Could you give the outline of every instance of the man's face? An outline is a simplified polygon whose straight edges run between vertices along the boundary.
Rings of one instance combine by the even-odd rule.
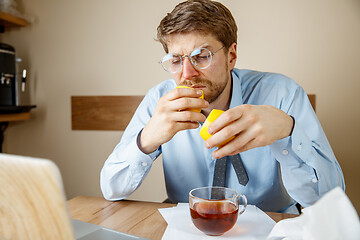
[[[212,56],[212,60],[210,66],[204,69],[199,69],[195,68],[187,57],[184,59],[182,68],[179,72],[172,74],[178,86],[179,85],[187,86],[203,90],[205,99],[210,103],[214,102],[222,93],[223,95],[225,89],[230,89],[231,82],[231,75],[230,70],[234,67],[232,63],[230,63],[229,54],[225,52],[225,47]],[[193,32],[181,34],[180,33],[168,35],[168,47],[169,53],[176,53],[182,56],[185,55],[189,55],[194,49],[201,48],[206,48],[213,53],[224,46],[212,35]]]

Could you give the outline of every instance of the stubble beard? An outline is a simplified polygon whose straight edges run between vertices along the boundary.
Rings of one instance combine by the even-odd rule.
[[[205,100],[206,100],[210,103],[212,103],[216,101],[223,92],[227,85],[229,81],[229,77],[227,75],[225,81],[219,84],[214,85],[209,89],[211,89],[210,93],[204,95]]]
[[[210,80],[202,78],[201,77],[195,78],[190,81],[189,80],[189,85],[193,84],[195,84],[204,85],[205,87],[204,95],[204,99],[210,103],[216,101],[223,92],[229,82],[229,78],[230,78],[227,74],[225,78],[225,81],[219,83],[210,81]],[[226,67],[225,73],[227,73],[229,72],[227,64]]]
[[[220,83],[215,83],[210,81],[210,80],[199,77],[196,77],[190,80],[186,80],[180,83],[179,85],[187,86],[190,87],[193,85],[199,85],[204,86],[204,99],[210,103],[211,103],[217,100],[218,98],[222,93],[227,85],[228,81],[228,76],[227,76],[225,81]]]

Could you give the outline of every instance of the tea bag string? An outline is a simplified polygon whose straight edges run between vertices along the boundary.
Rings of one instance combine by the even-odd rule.
[[[233,166],[238,179],[238,182],[245,187],[249,180],[248,175],[240,157],[240,154],[234,154],[236,155],[228,156],[224,157],[216,160],[215,167],[214,171],[213,186],[218,186],[225,187],[226,176],[227,160],[228,159],[230,160]]]

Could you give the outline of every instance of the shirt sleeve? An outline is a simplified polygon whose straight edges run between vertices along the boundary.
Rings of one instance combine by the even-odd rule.
[[[137,142],[137,138],[139,134],[151,117],[155,107],[154,103],[155,103],[153,94],[148,93],[140,104],[124,133],[119,144],[118,144],[105,162],[100,174],[100,184],[101,190],[105,199],[114,201],[123,199],[127,197],[137,189],[141,184],[143,180],[149,172],[153,162],[161,153],[161,148],[150,154],[144,154],[139,148]]]
[[[270,146],[272,151],[280,165],[283,183],[289,194],[294,200],[300,203],[303,207],[307,207],[315,202],[328,191],[338,186],[345,188],[343,173],[337,161],[325,134],[304,90],[300,87],[282,104],[285,112],[294,117],[295,121],[295,125],[291,136],[278,140]]]

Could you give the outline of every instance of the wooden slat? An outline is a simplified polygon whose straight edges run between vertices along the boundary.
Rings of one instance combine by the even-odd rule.
[[[71,96],[72,116],[72,130],[125,130],[139,104],[144,96]],[[315,111],[316,108],[316,94],[308,94],[309,99]]]
[[[72,130],[125,130],[135,111],[144,96],[71,96],[72,116]]]
[[[0,122],[5,122],[18,121],[30,119],[31,115],[30,116],[30,112],[25,112],[23,113],[16,113],[4,114],[0,114]]]
[[[7,27],[18,27],[22,26],[23,27],[27,26],[28,22],[24,19],[7,13],[0,11],[0,25],[3,25]]]
[[[316,95],[314,94],[308,94],[308,97],[312,106],[314,110],[315,112],[316,110]]]

